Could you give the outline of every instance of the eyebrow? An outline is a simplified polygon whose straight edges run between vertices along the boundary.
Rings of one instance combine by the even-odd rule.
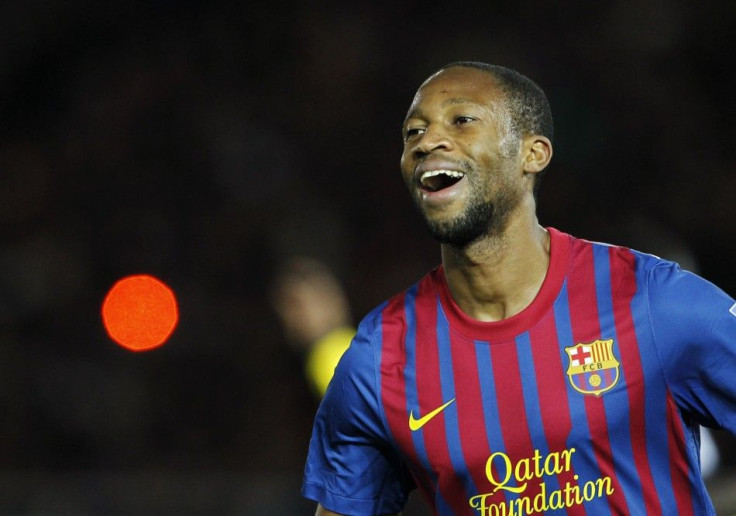
[[[452,97],[444,100],[441,104],[441,106],[451,105],[458,104],[477,104],[477,103],[462,97]],[[423,114],[422,110],[418,108],[415,108],[408,113],[404,120],[404,124],[405,122],[412,118],[422,118]]]
[[[471,103],[473,102],[465,98],[449,98],[442,102],[442,106],[449,104],[456,104]]]

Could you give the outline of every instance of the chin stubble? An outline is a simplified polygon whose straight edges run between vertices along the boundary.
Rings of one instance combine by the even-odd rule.
[[[440,243],[459,248],[465,247],[484,237],[491,237],[501,235],[506,228],[510,214],[519,203],[520,197],[507,191],[502,191],[489,201],[485,201],[476,196],[470,199],[466,208],[462,213],[450,220],[439,221],[429,218],[423,211],[419,199],[416,199],[416,204],[425,222],[427,228],[431,236]]]

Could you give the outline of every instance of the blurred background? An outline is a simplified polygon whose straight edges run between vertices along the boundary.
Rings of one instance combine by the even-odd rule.
[[[535,79],[549,96],[556,122],[555,157],[540,193],[540,222],[586,238],[624,244],[683,261],[732,295],[736,294],[734,203],[736,175],[731,157],[736,140],[733,62],[736,3],[639,0],[576,3],[534,1],[432,6],[425,2],[281,2],[30,0],[0,3],[0,514],[311,514],[314,505],[299,498],[300,477],[317,400],[304,377],[301,352],[291,343],[269,299],[278,265],[294,256],[312,257],[332,271],[345,291],[352,322],[439,263],[439,254],[414,211],[399,174],[400,126],[416,87],[437,67],[454,60],[481,60],[510,66]],[[100,306],[108,289],[124,275],[153,273],[174,289],[180,305],[180,326],[164,347],[145,353],[127,352],[110,341],[101,323]],[[732,437],[715,431],[721,461],[709,484],[720,514],[736,509],[736,448]]]

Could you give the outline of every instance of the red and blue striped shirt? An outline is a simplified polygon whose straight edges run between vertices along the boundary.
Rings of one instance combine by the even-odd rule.
[[[316,417],[302,492],[334,512],[346,514],[380,514],[400,511],[414,487],[421,489],[436,514],[501,515],[548,514],[621,514],[698,515],[715,513],[699,472],[699,425],[736,431],[736,314],[734,300],[710,283],[667,261],[627,249],[577,239],[550,228],[551,252],[548,272],[536,299],[519,314],[499,322],[482,322],[469,318],[454,304],[440,266],[411,288],[380,305],[363,320],[350,347],[342,359]]]

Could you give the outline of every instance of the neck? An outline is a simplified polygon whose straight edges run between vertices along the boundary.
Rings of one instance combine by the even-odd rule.
[[[540,289],[546,275],[549,263],[550,239],[548,232],[538,224],[537,219],[532,210],[530,216],[513,218],[501,234],[485,237],[463,248],[456,248],[446,245],[442,245],[442,260],[448,285],[453,298],[462,311],[472,318],[482,321],[496,321],[508,318],[522,311],[533,301]]]

